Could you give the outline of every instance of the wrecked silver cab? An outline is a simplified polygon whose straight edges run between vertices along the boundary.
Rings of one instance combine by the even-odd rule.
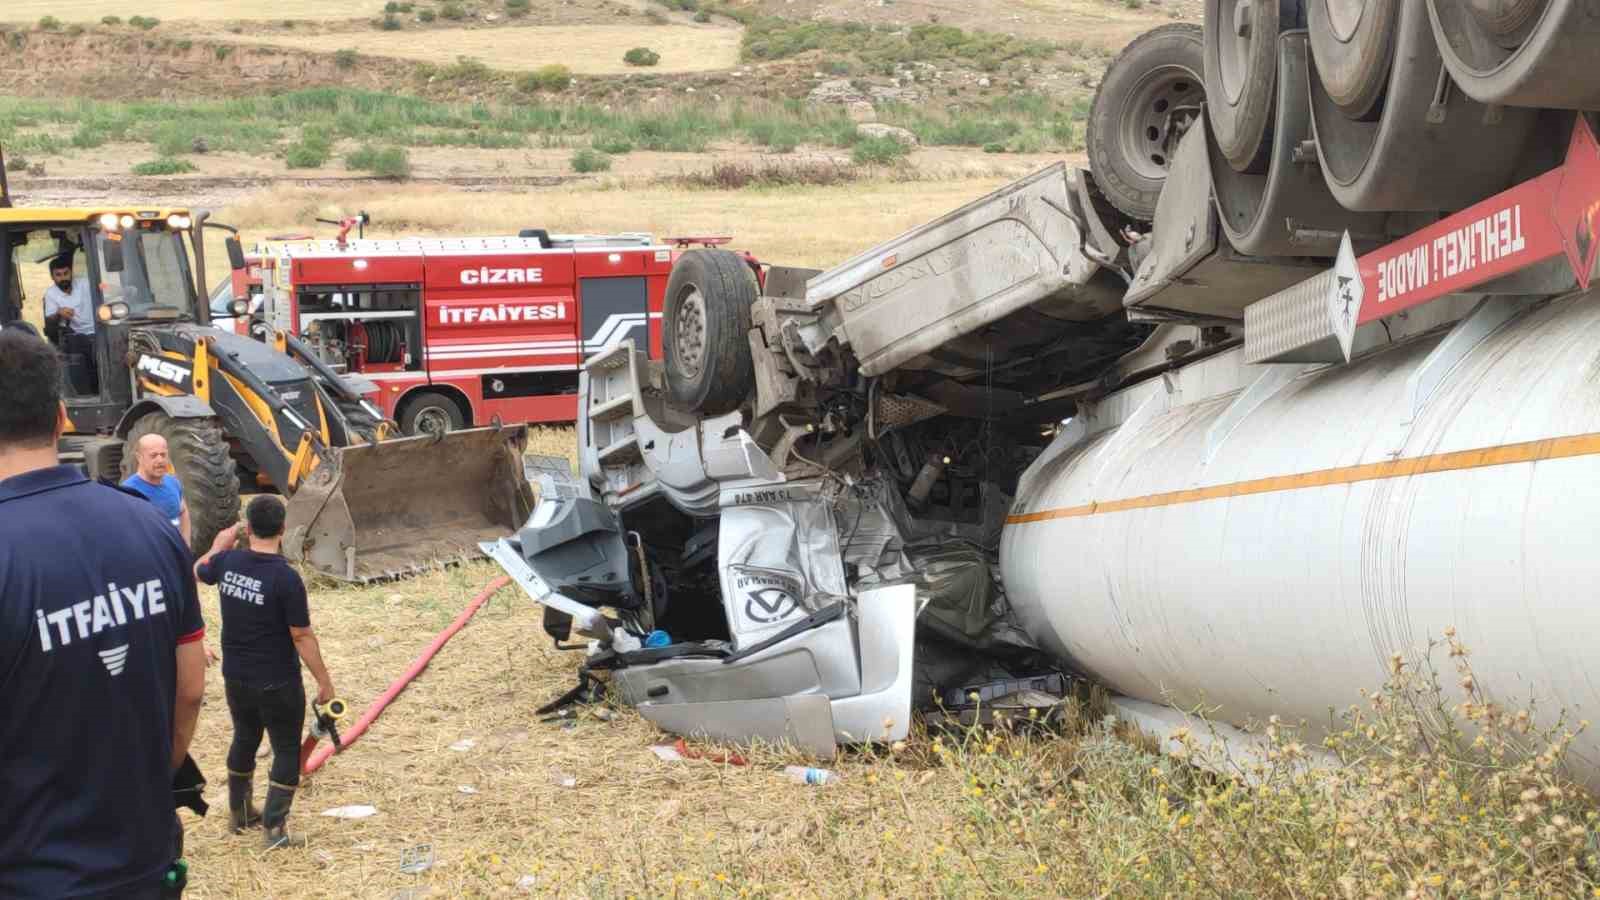
[[[1085,208],[1093,201],[1084,176],[1057,164],[824,272],[751,264],[726,250],[694,250],[679,258],[667,291],[662,360],[627,342],[588,360],[579,378],[579,477],[573,482],[553,466],[538,474],[541,501],[524,528],[484,549],[545,609],[545,630],[560,644],[575,634],[587,639],[585,674],[607,673],[613,693],[668,731],[734,740],[788,741],[827,758],[838,744],[896,740],[907,734],[913,710],[941,690],[1035,668],[1036,648],[1013,624],[997,570],[1000,531],[1020,474],[1049,441],[1039,425],[1072,410],[1073,391],[1139,344],[1152,329],[1122,315],[1122,248]]]

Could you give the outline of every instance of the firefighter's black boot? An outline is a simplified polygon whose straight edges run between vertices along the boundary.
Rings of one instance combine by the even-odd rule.
[[[264,848],[268,850],[290,847],[303,847],[307,844],[304,838],[290,833],[286,830],[286,821],[294,796],[295,788],[285,787],[275,782],[269,782],[262,821],[265,832],[263,842]]]
[[[253,774],[240,774],[230,770],[228,774],[230,821],[232,832],[238,834],[261,824],[261,815],[253,805]]]

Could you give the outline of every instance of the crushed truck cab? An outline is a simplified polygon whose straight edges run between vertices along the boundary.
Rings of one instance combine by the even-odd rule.
[[[545,610],[545,628],[559,644],[576,633],[590,640],[586,671],[607,671],[615,693],[665,730],[727,739],[788,741],[827,758],[838,744],[898,740],[908,732],[914,702],[932,687],[1012,674],[987,661],[1029,657],[1035,649],[1013,626],[992,574],[1000,527],[1019,473],[1046,442],[1035,426],[1029,442],[983,423],[986,407],[974,384],[1000,385],[1010,409],[1136,347],[1151,327],[1122,321],[1115,244],[1100,249],[1079,210],[1088,199],[1079,178],[1057,164],[825,272],[768,267],[759,281],[738,259],[714,250],[685,253],[668,287],[661,359],[626,341],[587,360],[579,380],[580,478],[574,482],[550,466],[538,472],[541,502],[522,530],[485,548]]]

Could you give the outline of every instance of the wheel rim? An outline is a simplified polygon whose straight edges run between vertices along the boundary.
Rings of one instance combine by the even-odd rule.
[[[1237,106],[1242,97],[1257,23],[1254,22],[1253,7],[1250,0],[1222,0],[1219,7],[1217,54],[1219,67],[1218,77],[1226,100],[1229,106]]]
[[[1325,0],[1330,29],[1335,38],[1342,43],[1349,43],[1356,35],[1368,4],[1366,0]]]
[[[1131,94],[1122,114],[1122,157],[1137,175],[1152,180],[1164,179],[1178,141],[1197,117],[1203,97],[1200,79],[1188,69],[1171,66],[1154,70],[1146,75]]]
[[[418,434],[442,435],[452,431],[452,420],[448,411],[435,406],[430,406],[419,410],[414,420],[414,426]]]
[[[1508,50],[1518,47],[1526,36],[1525,32],[1528,26],[1539,19],[1549,4],[1549,0],[1466,0],[1465,4],[1473,20],[1499,46]]]
[[[684,376],[692,379],[698,377],[704,365],[706,341],[706,319],[704,299],[697,287],[690,287],[680,300],[674,323],[674,333],[675,365]]]

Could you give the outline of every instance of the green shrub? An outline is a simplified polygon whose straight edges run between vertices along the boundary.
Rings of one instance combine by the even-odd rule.
[[[83,34],[86,29],[82,24],[74,23],[67,27],[66,32],[69,36],[77,36]]]
[[[336,51],[334,55],[334,60],[336,67],[342,70],[348,70],[353,68],[359,60],[359,56],[356,50],[347,48]]]
[[[55,31],[60,29],[61,25],[60,21],[53,16],[47,15],[40,18],[38,22],[38,29],[46,31]]]
[[[609,171],[612,164],[610,156],[591,148],[583,148],[574,153],[570,161],[571,168],[576,172],[582,174],[597,172]]]
[[[680,11],[693,12],[699,9],[699,5],[698,0],[662,0],[663,4],[669,8]]]
[[[225,61],[232,53],[234,48],[229,45],[219,45],[214,48],[215,59],[219,62]]]
[[[983,152],[988,153],[997,154],[1006,152],[1006,148],[1005,144],[998,142],[991,142],[983,145]]]
[[[122,25],[122,20],[119,16],[113,15],[102,16],[101,24],[113,27]]]
[[[647,22],[653,25],[666,25],[669,21],[667,16],[658,10],[652,8],[646,10],[645,15]]]
[[[518,89],[525,93],[548,92],[559,92],[565,90],[571,83],[571,72],[566,66],[558,64],[550,64],[518,77],[516,84]]]
[[[439,11],[439,15],[448,20],[460,20],[465,18],[466,12],[461,3],[455,2],[445,2],[441,7]]]
[[[186,52],[192,49],[193,44],[191,40],[187,39],[181,39],[175,43],[176,49],[182,52]]]
[[[693,18],[696,23],[708,23],[712,20],[712,16],[710,12],[702,9],[695,12]]]
[[[346,157],[347,169],[366,171],[380,177],[400,179],[410,175],[409,153],[402,147],[378,147],[371,145],[366,145]]]
[[[317,169],[325,165],[331,155],[331,148],[325,144],[313,143],[303,139],[287,148],[285,154],[285,162],[287,167],[291,169]]]
[[[650,48],[642,47],[635,47],[628,50],[623,57],[624,61],[627,65],[646,67],[656,65],[660,59],[660,54]]]
[[[526,16],[530,10],[530,0],[504,0],[504,6],[507,12],[510,17],[519,17]]]
[[[390,0],[385,5],[383,11],[387,14],[394,14],[400,12],[400,4],[394,0]]]
[[[403,29],[403,24],[397,15],[391,14],[386,14],[382,20],[380,28],[386,31],[396,31]]]
[[[472,83],[485,81],[493,75],[493,70],[480,60],[469,56],[458,56],[455,63],[438,69],[437,75],[440,79],[455,82]]]
[[[852,148],[852,161],[859,165],[888,165],[902,160],[909,152],[909,147],[893,137],[873,137],[867,136],[859,139]]]
[[[8,157],[5,162],[5,168],[9,171],[26,171],[32,163],[24,156],[17,155],[17,156]]]
[[[164,176],[191,173],[197,171],[196,167],[187,160],[172,158],[160,158],[134,165],[131,171],[135,176]]]
[[[160,20],[156,18],[136,15],[128,18],[129,24],[142,30],[152,30],[160,24]]]
[[[419,22],[425,23],[430,23],[436,20],[436,14],[434,10],[426,8],[418,12],[417,17]]]
[[[632,152],[634,145],[628,138],[618,135],[602,135],[594,138],[591,143],[593,149],[603,154],[614,155],[620,155]]]

